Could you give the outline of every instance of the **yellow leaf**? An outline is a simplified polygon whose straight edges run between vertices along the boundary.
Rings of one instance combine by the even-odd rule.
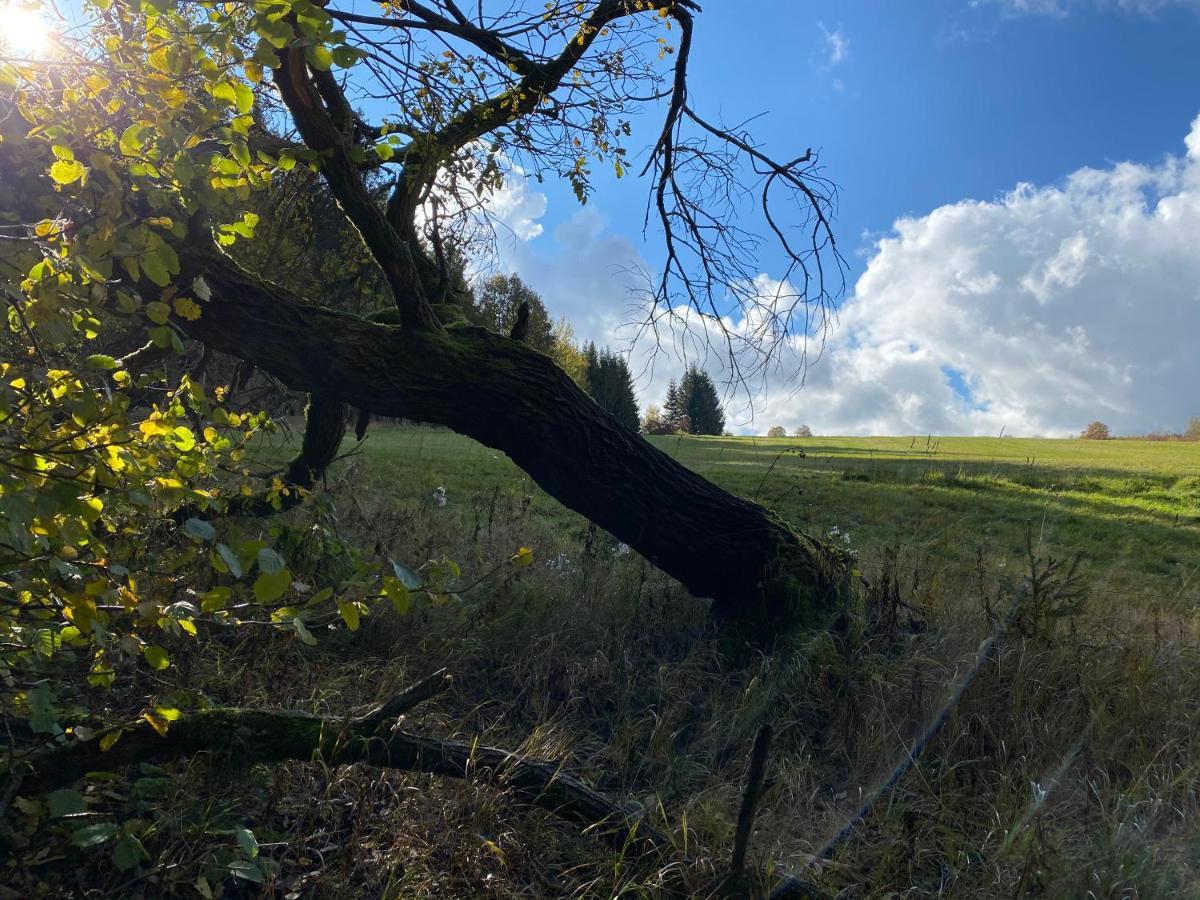
[[[69,184],[81,179],[86,174],[87,168],[78,161],[59,159],[50,167],[50,177],[59,184]]]
[[[139,424],[139,431],[146,437],[150,437],[173,433],[173,428],[165,423],[160,419],[147,419]]]
[[[166,737],[169,729],[169,723],[167,720],[147,711],[142,716],[161,737]]]
[[[102,736],[99,741],[99,747],[102,753],[108,751],[111,747],[117,743],[123,733],[123,729],[117,729]]]
[[[173,302],[174,312],[181,318],[191,321],[199,319],[202,313],[201,307],[188,297],[177,297]]]
[[[170,51],[168,46],[164,44],[151,53],[148,58],[150,65],[157,70],[164,73],[169,74],[171,71]]]

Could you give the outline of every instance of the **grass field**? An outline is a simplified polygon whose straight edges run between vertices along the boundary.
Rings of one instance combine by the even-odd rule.
[[[1194,610],[1200,599],[1200,443],[972,438],[652,438],[659,448],[731,491],[768,505],[804,528],[848,538],[868,559],[897,542],[938,570],[973,569],[981,549],[1007,567],[1023,555],[1028,527],[1047,555],[1081,558],[1094,593],[1139,600],[1148,609]],[[528,478],[501,454],[453,433],[428,428],[382,428],[372,430],[363,448],[363,460],[372,472],[388,477],[400,496],[419,496],[444,486],[451,504],[470,506],[494,492],[527,489],[541,511],[568,526],[583,528],[582,521],[527,484]]]
[[[238,813],[271,839],[281,885],[315,897],[713,897],[727,862],[750,743],[764,722],[776,731],[751,851],[752,896],[760,896],[785,873],[800,873],[830,897],[1170,898],[1200,893],[1200,444],[932,438],[658,438],[657,445],[715,481],[855,550],[866,581],[843,632],[812,635],[787,653],[730,666],[706,623],[706,605],[542,493],[501,454],[443,430],[375,425],[364,445],[330,471],[326,495],[271,526],[297,578],[310,585],[335,584],[346,544],[443,572],[445,557],[461,565],[457,601],[431,602],[399,618],[384,603],[352,634],[330,624],[310,649],[284,633],[196,660],[189,677],[220,703],[350,715],[442,665],[454,673],[453,689],[422,707],[411,727],[557,761],[623,803],[639,806],[678,843],[676,858],[639,858],[605,846],[506,799],[490,785],[302,765],[260,774],[262,801],[238,799]],[[809,867],[814,855],[890,777],[931,722],[945,714],[945,728],[821,867]],[[517,571],[505,562],[519,545],[533,547],[535,564]],[[1083,558],[1077,581],[1044,560]],[[280,439],[270,455],[282,459],[290,445]]]

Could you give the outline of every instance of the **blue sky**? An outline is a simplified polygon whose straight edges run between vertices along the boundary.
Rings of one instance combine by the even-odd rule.
[[[991,199],[1022,182],[1053,183],[1079,168],[1126,160],[1152,162],[1177,149],[1187,124],[1200,110],[1200,3],[1163,5],[1150,14],[1102,1],[1064,4],[1066,15],[1016,13],[1004,2],[969,4],[958,0],[849,0],[828,4],[759,0],[752,5],[711,0],[698,18],[691,74],[693,104],[705,114],[731,121],[763,112],[752,131],[781,157],[813,145],[840,192],[838,235],[857,277],[866,260],[851,255],[870,247],[862,236],[888,230],[896,218],[966,198]],[[601,212],[612,229],[638,239],[646,187],[644,180],[607,178],[589,204]],[[546,187],[551,202],[544,222],[549,230],[576,211],[569,192]],[[845,42],[844,59],[829,64],[833,34]],[[638,124],[647,133],[654,129],[649,115]]]
[[[1066,435],[1101,417],[1122,433],[1181,429],[1200,404],[1187,384],[1200,383],[1200,369],[1179,335],[1200,331],[1200,198],[1200,124],[1193,156],[1185,146],[1200,108],[1200,2],[1187,0],[1028,0],[802,3],[779,0],[742,4],[710,1],[697,21],[690,102],[709,118],[733,121],[762,112],[753,132],[780,157],[813,146],[841,192],[836,232],[851,269],[841,315],[824,358],[809,371],[803,390],[783,371],[748,396],[729,396],[735,430],[760,433],[773,424],[809,424],[825,433],[999,433]],[[618,342],[627,302],[615,273],[633,261],[653,266],[658,244],[640,235],[646,182],[603,178],[584,212],[562,186],[537,185],[519,206],[542,228],[501,261],[524,275],[585,337]],[[667,355],[640,377],[642,404],[655,403],[681,363]],[[759,262],[765,277],[778,271],[779,260],[766,253]],[[649,134],[655,123],[648,116],[634,126]]]
[[[1200,328],[1200,0],[845,0],[839,3],[709,0],[698,18],[691,67],[690,103],[708,119],[732,124],[758,114],[753,133],[775,155],[788,159],[811,145],[841,193],[835,229],[849,268],[846,290],[821,358],[799,380],[800,356],[792,344],[780,348],[781,369],[726,399],[732,430],[763,433],[771,425],[808,426],[823,434],[1075,434],[1096,418],[1125,434],[1181,429],[1200,412],[1200,357],[1193,345]],[[512,236],[499,242],[497,266],[520,274],[583,339],[625,348],[636,312],[628,271],[654,268],[662,249],[657,234],[641,235],[647,181],[603,173],[587,208],[581,208],[565,185],[511,178],[491,205]],[[721,381],[729,361],[669,329],[656,345],[643,340],[631,352],[642,406],[662,402],[667,380],[697,360]],[[769,292],[784,275],[779,256],[764,251],[755,285]],[[650,113],[636,121],[631,150],[652,142],[661,120]],[[368,0],[339,0],[339,7],[370,7]]]

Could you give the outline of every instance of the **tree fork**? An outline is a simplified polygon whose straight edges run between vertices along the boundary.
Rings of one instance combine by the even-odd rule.
[[[839,612],[850,586],[846,555],[794,529],[768,509],[724,491],[623,427],[593,402],[552,360],[520,343],[481,328],[462,326],[441,330],[387,326],[306,303],[285,290],[249,274],[213,246],[194,239],[178,247],[186,278],[203,277],[213,292],[198,320],[179,323],[191,336],[267,370],[288,386],[382,415],[443,425],[505,453],[551,496],[602,527],[684,584],[695,596],[713,598],[716,618],[738,625],[756,644],[767,645],[792,626],[826,628]]]

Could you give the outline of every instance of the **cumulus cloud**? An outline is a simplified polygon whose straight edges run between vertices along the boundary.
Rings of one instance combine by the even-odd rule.
[[[826,431],[854,433],[976,433],[1071,434],[1098,417],[1125,434],[1181,426],[1200,410],[1193,386],[1200,382],[1200,357],[1191,338],[1200,332],[1200,116],[1186,139],[1187,154],[1152,166],[1123,163],[1104,169],[1080,169],[1055,186],[1022,185],[991,202],[964,201],[896,222],[892,234],[882,238],[841,314],[841,329],[803,391],[793,398],[769,398],[757,417],[790,426],[803,420]]]
[[[779,373],[768,378],[750,402],[731,394],[730,421],[744,432],[808,424],[821,434],[988,434],[1067,435],[1099,417],[1121,434],[1180,427],[1200,411],[1200,357],[1194,341],[1200,330],[1200,121],[1198,116],[1185,140],[1186,152],[1150,166],[1123,162],[1104,169],[1081,168],[1054,186],[1021,185],[992,201],[965,200],[895,222],[891,231],[875,241],[866,268],[841,310],[837,330],[800,390],[787,377],[799,363],[798,345],[785,346]],[[628,335],[630,292],[639,282],[630,272],[643,265],[634,244],[609,229],[595,212],[580,213],[550,234],[517,243],[502,255],[505,266],[518,271],[586,338],[618,344]],[[717,378],[728,375],[714,328],[679,310],[680,318],[658,335],[668,352],[655,355],[644,340],[634,354],[642,404],[660,403],[667,379],[679,376],[685,357],[706,366]],[[753,332],[753,322],[730,317],[723,326],[744,334]],[[755,284],[766,296],[781,289],[780,283],[764,276]]]
[[[547,213],[547,198],[545,194],[530,189],[524,171],[516,167],[512,176],[503,186],[488,196],[487,205],[489,212],[500,227],[499,239],[526,242],[543,234],[543,227],[539,220]]]

